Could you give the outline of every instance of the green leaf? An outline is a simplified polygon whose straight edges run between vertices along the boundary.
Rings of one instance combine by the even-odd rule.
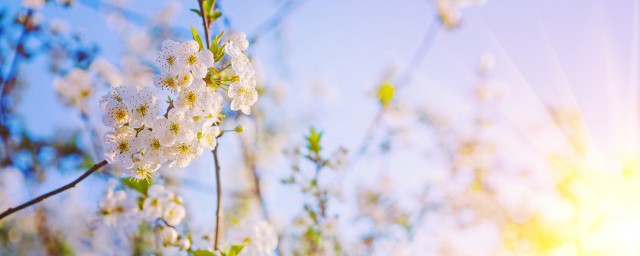
[[[191,30],[192,34],[194,40],[198,42],[199,46],[199,50],[205,49],[204,48],[203,43],[201,38],[197,31],[196,30],[193,26],[191,26]]]
[[[195,13],[200,17],[201,17],[201,14],[199,10],[197,9],[191,9],[189,10]]]
[[[211,22],[215,22],[218,18],[222,16],[222,14],[219,10],[215,10],[209,17],[209,19]]]
[[[377,90],[376,94],[379,101],[382,106],[384,107],[388,106],[391,102],[395,94],[395,88],[390,82],[386,81],[380,85]]]
[[[226,44],[223,44],[222,46],[218,48],[217,52],[214,53],[214,59],[216,62],[220,60],[224,57],[225,52],[224,50],[226,46]]]
[[[312,127],[310,130],[310,135],[306,136],[307,144],[307,149],[312,152],[316,154],[316,156],[318,156],[322,148],[320,144],[321,136],[322,138],[322,133],[320,132],[321,133],[316,132],[315,128]]]
[[[245,246],[245,244],[241,244],[237,245],[232,245],[229,249],[227,253],[228,256],[235,256],[239,255],[239,254]]]
[[[146,195],[151,184],[152,183],[145,180],[139,180],[131,178],[121,178],[120,180],[121,184],[122,184],[139,192],[145,195]]]
[[[195,250],[197,251],[193,251],[190,253],[194,256],[215,256],[217,255],[212,252],[207,250]]]

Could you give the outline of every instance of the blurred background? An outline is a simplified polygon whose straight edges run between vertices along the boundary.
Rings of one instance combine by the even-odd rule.
[[[640,0],[497,1],[447,0],[407,1],[221,0],[216,5],[223,15],[212,31],[243,31],[250,42],[248,52],[258,72],[260,97],[250,116],[234,116],[223,130],[243,125],[243,133],[228,133],[218,141],[223,183],[225,229],[253,220],[268,220],[279,233],[278,255],[636,255],[640,253],[640,168],[638,126],[638,79]],[[63,104],[53,83],[72,67],[88,68],[98,61],[113,64],[122,82],[152,85],[153,59],[163,39],[191,40],[190,25],[202,32],[202,21],[190,9],[197,8],[197,1],[145,1],[101,0],[49,1],[41,8],[27,11],[25,1],[10,0],[0,4],[0,44],[3,81],[15,73],[16,81],[3,100],[3,160],[0,172],[0,205],[3,210],[69,182],[101,158],[93,153],[107,129],[102,123],[98,100],[110,87],[97,84],[84,110]],[[98,205],[114,176],[103,174],[89,177],[75,188],[0,222],[0,255],[74,254],[117,255],[136,253],[138,225],[110,226],[102,223]],[[180,229],[190,236],[195,246],[207,249],[206,236],[215,230],[215,181],[212,155],[206,152],[186,169],[160,168],[157,180],[182,196],[188,214]],[[314,203],[315,196],[305,192],[305,178],[313,177],[313,164],[304,159],[311,127],[321,132],[322,155],[332,163],[319,173],[317,186],[328,193],[321,222],[310,221],[305,205]],[[16,52],[26,14],[38,29]],[[183,251],[162,249],[150,242],[141,254],[187,254]],[[308,237],[309,226],[319,229],[317,238]]]

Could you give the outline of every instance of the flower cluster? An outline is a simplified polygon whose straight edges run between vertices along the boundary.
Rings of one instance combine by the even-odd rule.
[[[214,67],[214,54],[208,49],[201,49],[199,44],[192,40],[180,43],[166,39],[162,44],[162,48],[156,57],[156,63],[160,73],[154,77],[155,85],[176,95],[175,102],[170,99],[167,111],[164,115],[158,114],[160,101],[151,87],[123,86],[115,87],[100,99],[100,105],[104,112],[102,120],[105,125],[114,129],[105,135],[106,153],[107,161],[124,170],[131,170],[131,174],[138,179],[147,179],[163,164],[185,168],[205,150],[215,149],[220,130],[219,126],[224,97],[217,92],[220,88],[228,91],[232,110],[241,110],[246,114],[250,114],[250,106],[256,102],[258,95],[255,86],[255,72],[247,56],[231,42],[226,44],[227,53],[230,57],[230,64],[233,68],[235,75],[221,79],[219,75],[225,68],[219,70]],[[234,81],[226,89],[222,81]]]

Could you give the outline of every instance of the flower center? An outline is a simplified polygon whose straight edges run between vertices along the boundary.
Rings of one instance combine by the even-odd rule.
[[[183,154],[187,154],[191,151],[190,150],[189,146],[183,143],[178,146],[178,151]]]
[[[118,150],[121,152],[125,152],[129,150],[130,144],[125,141],[121,141],[117,146]]]
[[[150,147],[154,150],[159,150],[161,148],[161,144],[160,144],[159,140],[155,139],[154,138],[150,145]]]
[[[196,63],[197,61],[196,55],[194,54],[190,55],[187,59],[187,63],[190,65],[192,65]]]
[[[143,104],[139,106],[137,110],[141,115],[142,116],[146,116],[147,114],[148,109],[148,105],[147,104]]]
[[[197,99],[197,95],[193,92],[189,92],[186,97],[187,101],[188,104],[192,106],[194,105]]]
[[[120,109],[115,112],[115,114],[116,120],[121,122],[125,120],[126,120],[127,116],[127,111],[123,109]]]
[[[177,123],[171,122],[170,127],[170,129],[169,130],[175,134],[176,135],[177,135],[180,129],[180,125]]]
[[[177,84],[176,83],[175,79],[174,79],[170,77],[167,77],[163,79],[162,84],[164,84],[164,87],[167,89],[171,90],[176,87]]]
[[[166,61],[169,65],[169,66],[173,66],[175,62],[176,58],[176,57],[172,55],[170,56],[169,56],[165,59]]]

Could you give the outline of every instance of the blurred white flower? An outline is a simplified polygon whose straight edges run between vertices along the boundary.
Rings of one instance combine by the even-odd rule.
[[[167,192],[163,186],[158,184],[152,184],[147,191],[147,198],[143,201],[142,208],[142,213],[147,220],[152,221],[156,220],[162,216],[165,205],[169,202],[169,198],[167,196]]]
[[[63,77],[57,77],[54,81],[54,88],[62,99],[64,103],[70,106],[75,106],[85,113],[87,112],[87,99],[90,97],[94,90],[91,75],[84,70],[75,68]]]
[[[249,43],[246,37],[246,34],[242,32],[238,31],[235,31],[230,34],[228,38],[228,42],[230,42],[238,48],[239,50],[244,51],[248,49],[249,45]]]
[[[163,214],[163,218],[167,223],[168,224],[172,226],[176,226],[180,224],[186,214],[185,208],[180,204],[173,202],[169,202]]]
[[[174,228],[170,227],[163,227],[161,231],[160,230],[160,235],[162,242],[163,246],[167,247],[173,245],[177,242],[178,238],[178,233]]]
[[[240,255],[247,256],[266,256],[273,255],[278,244],[278,235],[274,227],[270,225],[267,221],[262,220],[257,222],[253,221],[248,222],[242,226],[232,230],[230,236],[231,236],[230,241],[235,244],[247,243],[245,247],[241,252]]]
[[[137,207],[134,201],[128,199],[127,194],[121,190],[115,191],[115,185],[116,183],[112,181],[109,186],[107,192],[99,204],[100,208],[100,214],[104,216],[104,220],[106,224],[110,226],[114,226],[122,224],[126,221],[129,216],[137,212]]]
[[[460,10],[467,8],[474,6],[480,6],[485,4],[487,0],[436,0],[436,5],[442,22],[444,26],[448,29],[452,29],[460,25],[461,21],[461,17]]]

